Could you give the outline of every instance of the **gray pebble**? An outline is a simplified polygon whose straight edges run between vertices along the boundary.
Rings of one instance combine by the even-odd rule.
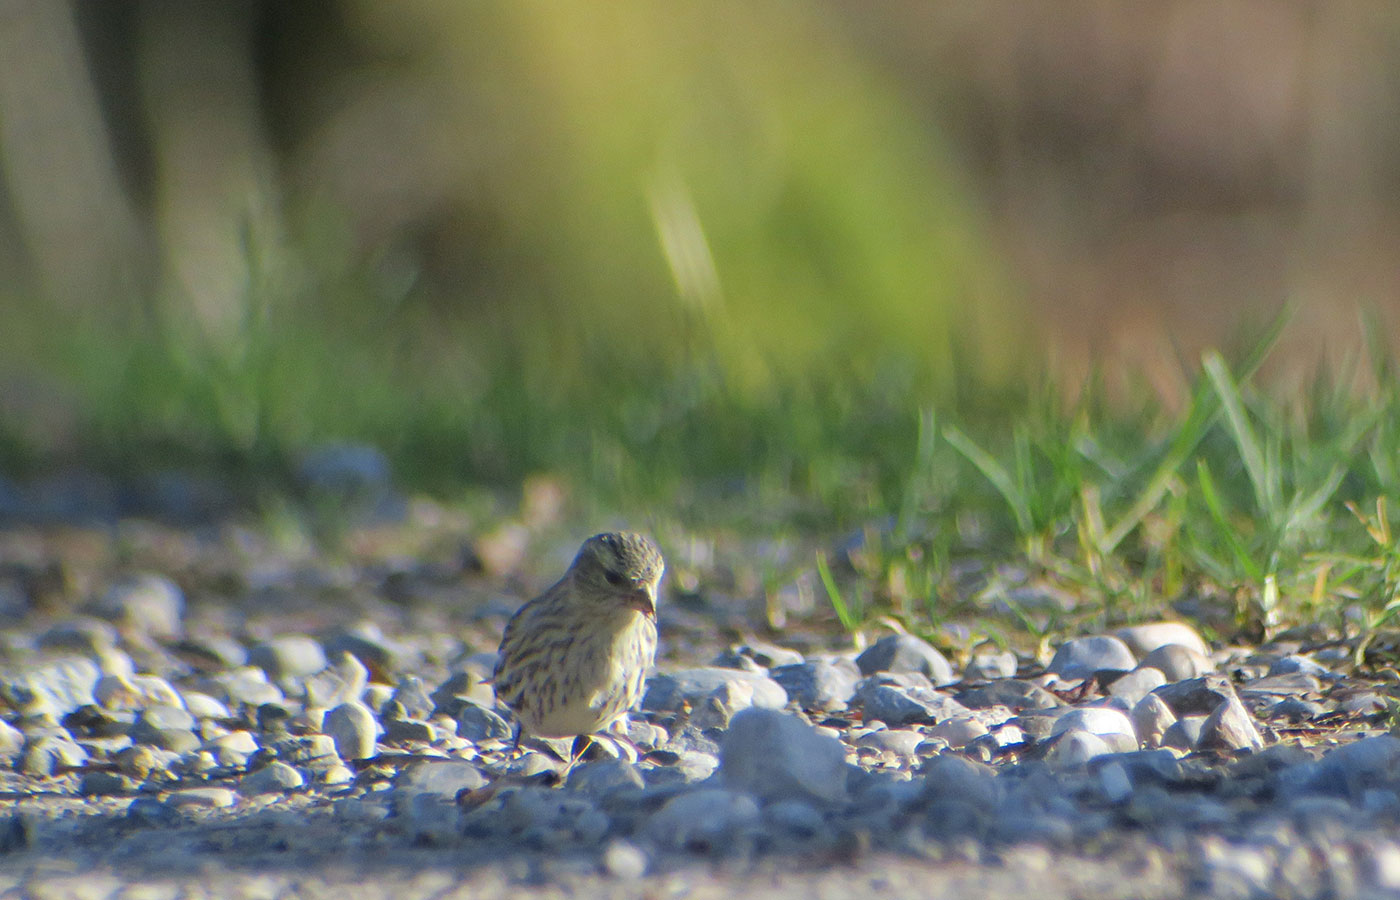
[[[994,681],[1015,678],[1019,665],[1016,655],[1010,651],[996,652],[982,652],[974,654],[963,674],[964,681]]]
[[[1222,703],[1237,695],[1227,678],[1220,675],[1207,675],[1168,684],[1156,689],[1153,693],[1165,702],[1178,717],[1190,715],[1208,715]]]
[[[85,657],[67,656],[47,659],[25,666],[23,670],[12,675],[0,676],[0,695],[11,708],[28,713],[48,713],[58,718],[81,707],[95,703],[94,688],[103,673],[95,660]]]
[[[139,712],[130,732],[131,739],[135,742],[145,744],[179,753],[185,753],[200,747],[201,741],[193,730],[196,724],[193,716],[182,707],[168,706],[151,706]]]
[[[698,852],[707,852],[723,847],[733,846],[737,832],[759,823],[761,815],[757,802],[748,794],[727,789],[711,788],[688,791],[669,800],[646,821],[646,833],[663,845]]]
[[[510,723],[496,712],[471,702],[464,702],[457,718],[457,734],[461,737],[477,743],[489,740],[510,740],[515,732]]]
[[[238,783],[238,791],[245,795],[285,792],[303,787],[306,781],[301,773],[292,766],[280,761],[275,761],[262,768],[243,776]]]
[[[38,635],[35,645],[41,650],[55,652],[73,652],[92,657],[98,657],[116,648],[120,638],[116,628],[107,622],[89,617],[76,617],[53,625]]]
[[[418,762],[403,770],[394,781],[395,795],[408,796],[419,794],[429,794],[447,800],[454,800],[462,790],[475,790],[485,786],[487,782],[485,775],[473,764],[463,760],[443,759]]]
[[[969,710],[946,694],[929,689],[896,687],[868,679],[860,684],[856,698],[862,707],[866,722],[883,722],[892,727],[921,723],[932,723],[944,719],[967,714]]]
[[[164,797],[166,804],[176,808],[194,807],[199,808],[226,808],[232,806],[236,798],[235,792],[226,788],[218,787],[196,787],[172,791]]]
[[[1163,672],[1156,668],[1144,665],[1117,678],[1108,685],[1107,694],[1129,705],[1134,705],[1155,689],[1165,684],[1167,679]]]
[[[1047,753],[1046,759],[1054,765],[1069,768],[1085,765],[1091,760],[1115,752],[1104,737],[1079,729],[1074,729],[1059,734]]]
[[[1029,681],[1009,679],[963,689],[954,694],[954,699],[970,709],[985,709],[995,707],[1004,707],[1017,712],[1029,709],[1049,709],[1062,705],[1059,699],[1039,685]]]
[[[710,665],[754,671],[801,664],[804,660],[802,654],[796,651],[763,642],[754,642],[746,644],[735,645],[720,653]]]
[[[918,731],[902,729],[880,729],[865,734],[856,739],[855,743],[857,747],[869,748],[902,756],[914,756],[917,748],[926,737]],[[981,733],[985,733],[984,725]]]
[[[646,873],[648,862],[647,854],[636,845],[624,839],[618,838],[609,842],[603,853],[602,860],[603,869],[610,876],[626,880],[636,880]]]
[[[1237,697],[1232,697],[1215,709],[1202,724],[1200,737],[1196,745],[1197,749],[1256,750],[1262,749],[1264,742],[1251,716]]]
[[[327,666],[327,658],[321,644],[309,636],[294,634],[277,635],[248,649],[248,664],[262,669],[270,679],[301,678],[315,674]]]
[[[257,707],[270,703],[280,703],[285,699],[281,689],[269,682],[266,673],[256,666],[243,666],[214,674],[202,683],[202,689],[233,706]]]
[[[1155,694],[1149,694],[1133,707],[1131,717],[1139,742],[1146,747],[1157,747],[1161,745],[1166,731],[1178,720],[1176,716],[1162,699]]]
[[[1202,656],[1209,657],[1211,651],[1195,629],[1183,622],[1158,622],[1120,628],[1113,634],[1124,642],[1132,652],[1139,656],[1144,656],[1164,645],[1171,644],[1181,645]]]
[[[754,708],[742,711],[735,716],[721,744],[720,769],[726,787],[746,791],[769,800],[788,799],[813,799],[821,801],[837,801],[845,797],[845,748],[839,740],[820,733],[797,716],[789,713]]]
[[[872,675],[878,672],[918,672],[928,677],[934,685],[947,684],[956,680],[951,664],[942,653],[926,641],[909,634],[893,634],[882,638],[859,655],[855,661],[863,675]]]
[[[66,736],[54,734],[36,736],[27,742],[22,752],[19,769],[22,773],[46,778],[61,769],[79,766],[87,762],[88,754],[81,746]]]
[[[685,703],[694,704],[710,695],[723,684],[733,684],[741,692],[748,688],[751,692],[753,706],[780,710],[788,702],[787,694],[777,682],[763,674],[717,667],[704,667],[663,674],[654,674],[648,678],[641,706],[645,711],[677,713]]]
[[[1170,747],[1185,751],[1190,751],[1195,749],[1199,743],[1204,724],[1207,717],[1202,715],[1187,715],[1179,718],[1168,727],[1162,736],[1161,745],[1165,747]]]
[[[360,760],[372,757],[375,752],[380,727],[371,710],[360,702],[350,702],[334,707],[327,712],[322,724],[322,729],[333,741],[337,755],[344,760]]]
[[[616,792],[643,789],[646,783],[640,769],[633,763],[619,759],[609,759],[590,762],[575,766],[568,776],[567,787],[571,790],[599,799]]]
[[[1108,635],[1093,635],[1067,640],[1058,647],[1048,667],[1049,671],[1067,680],[1075,680],[1087,678],[1097,672],[1106,670],[1127,671],[1136,668],[1137,661],[1131,650],[1120,638]]]
[[[1208,674],[1214,670],[1214,664],[1209,657],[1181,644],[1171,643],[1159,646],[1143,656],[1139,667],[1156,669],[1162,672],[1166,682],[1175,682]]]
[[[853,668],[821,660],[777,667],[771,670],[771,677],[784,688],[791,700],[804,710],[816,710],[831,711],[844,709],[855,693],[858,677]]]
[[[183,593],[175,583],[165,576],[153,573],[138,573],[123,578],[113,584],[98,602],[96,607],[99,614],[139,633],[162,639],[178,638],[182,632],[185,603]]]

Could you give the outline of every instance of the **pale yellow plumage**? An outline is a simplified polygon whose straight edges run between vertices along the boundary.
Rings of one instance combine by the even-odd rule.
[[[665,566],[659,551],[649,539],[635,533],[605,533],[587,539],[563,578],[540,596],[522,606],[508,623],[501,643],[493,679],[498,700],[512,710],[526,733],[549,738],[592,734],[608,728],[640,699],[646,674],[654,660],[657,643],[655,616],[656,590]]]

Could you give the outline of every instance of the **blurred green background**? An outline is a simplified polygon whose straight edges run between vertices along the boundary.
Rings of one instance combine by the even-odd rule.
[[[923,413],[990,428],[1049,394],[1071,398],[1089,380],[1115,395],[1184,404],[1201,352],[1291,304],[1289,324],[1268,373],[1284,387],[1357,351],[1359,310],[1371,310],[1388,341],[1400,288],[1400,7],[1381,2],[1279,4],[1268,0],[1164,0],[1066,4],[994,0],[870,4],[284,0],[234,3],[11,0],[0,5],[0,472],[19,478],[74,464],[124,476],[169,467],[273,476],[325,441],[358,441],[383,449],[407,484],[441,491],[549,472],[613,495],[671,496],[679,485],[786,492],[888,509],[906,487]]]

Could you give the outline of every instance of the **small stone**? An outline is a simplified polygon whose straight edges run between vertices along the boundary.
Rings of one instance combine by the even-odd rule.
[[[946,719],[926,729],[926,736],[931,739],[944,740],[952,749],[960,749],[989,732],[987,726],[979,720],[968,715]]]
[[[752,706],[779,710],[788,703],[787,694],[777,682],[763,674],[717,667],[704,667],[663,674],[654,674],[648,678],[641,708],[651,712],[676,713],[687,703],[694,705],[710,695],[723,684],[731,683],[752,689]]]
[[[727,787],[748,791],[765,799],[814,799],[820,801],[838,801],[845,797],[845,748],[839,740],[817,733],[814,728],[793,714],[753,708],[736,713],[720,748],[720,770]]]
[[[239,781],[238,791],[246,795],[284,792],[304,787],[305,779],[297,769],[283,762],[275,761],[262,768],[243,776]]]
[[[1160,746],[1166,732],[1177,719],[1175,715],[1163,700],[1155,694],[1149,694],[1134,706],[1131,717],[1139,742],[1145,747],[1154,748]]]
[[[322,731],[333,740],[337,755],[344,760],[359,760],[371,758],[375,753],[380,727],[371,710],[362,703],[348,702],[335,707],[327,712],[322,724]]]
[[[24,742],[24,736],[22,732],[7,722],[0,720],[0,756],[10,756],[17,753],[22,749]]]
[[[134,780],[119,773],[98,770],[86,772],[82,776],[79,783],[78,792],[81,796],[92,797],[121,795],[133,792],[137,786]]]
[[[53,652],[73,652],[89,657],[98,657],[116,648],[121,638],[115,628],[107,622],[89,617],[76,617],[52,626],[40,633],[36,640],[37,649]]]
[[[924,735],[916,731],[901,729],[881,729],[866,733],[856,740],[855,746],[869,748],[902,756],[914,756],[917,747],[924,739]]]
[[[1107,745],[1119,753],[1137,749],[1137,734],[1127,714],[1117,708],[1105,707],[1082,707],[1071,710],[1056,720],[1051,732],[1052,738],[1070,731],[1082,731],[1102,738]]]
[[[1189,715],[1209,715],[1222,703],[1237,695],[1227,678],[1220,675],[1207,675],[1182,681],[1167,684],[1152,692],[1164,701],[1178,717]]]
[[[115,760],[119,772],[138,780],[143,780],[153,771],[157,770],[160,764],[158,756],[151,748],[139,745],[125,748],[116,754]]]
[[[771,669],[771,676],[803,710],[843,710],[856,692],[857,673],[845,666],[822,660],[781,666]]]
[[[80,745],[65,736],[49,734],[38,736],[28,741],[23,751],[19,765],[19,771],[25,774],[41,777],[47,777],[67,768],[77,767],[87,762],[88,754]]]
[[[315,674],[306,677],[302,684],[306,706],[311,707],[332,708],[343,703],[359,701],[364,694],[368,681],[368,671],[363,663],[355,656],[344,650],[332,655],[334,662]]]
[[[1158,668],[1142,666],[1112,681],[1108,686],[1106,693],[1122,702],[1133,705],[1140,701],[1153,690],[1166,683],[1166,676]]]
[[[9,707],[25,713],[49,713],[57,719],[83,706],[95,704],[94,688],[103,674],[96,661],[88,657],[65,656],[47,659],[26,666],[13,675],[0,676],[0,697],[6,701]]]
[[[1195,749],[1199,742],[1205,721],[1207,717],[1200,715],[1188,715],[1180,718],[1169,726],[1163,735],[1161,745],[1189,752]]]
[[[265,704],[283,702],[285,698],[281,690],[269,682],[267,675],[262,669],[255,666],[241,666],[213,674],[203,683],[204,689],[217,698],[221,698],[233,706],[259,707]]]
[[[1016,655],[1010,651],[998,652],[983,651],[973,655],[963,674],[964,681],[993,681],[1015,678],[1019,665]]]
[[[487,784],[486,778],[479,768],[467,761],[452,759],[423,761],[413,764],[402,771],[394,781],[395,794],[409,796],[420,794],[430,794],[441,799],[454,800],[461,791],[479,789]]]
[[[1306,786],[1311,790],[1359,798],[1365,790],[1383,784],[1393,784],[1400,780],[1400,738],[1387,734],[1363,738],[1332,750],[1316,763],[1309,775]]]
[[[648,858],[644,851],[626,839],[618,838],[609,842],[603,853],[602,862],[604,871],[610,876],[625,880],[634,880],[642,877],[647,872]]]
[[[1200,653],[1182,644],[1168,643],[1154,649],[1143,656],[1140,663],[1140,668],[1152,668],[1162,672],[1166,682],[1176,682],[1205,675],[1214,671],[1214,665],[1209,656]]]
[[[227,719],[231,717],[227,706],[213,697],[202,692],[191,690],[181,691],[181,699],[185,707],[197,720],[214,719]]]
[[[804,660],[802,654],[796,651],[763,642],[754,642],[746,644],[735,645],[718,655],[710,665],[754,671],[802,664]]]
[[[457,718],[457,735],[475,743],[491,740],[510,740],[515,732],[510,723],[496,712],[471,702],[465,702]]]
[[[754,690],[753,685],[735,681],[726,681],[717,686],[710,694],[695,703],[690,717],[695,726],[704,729],[716,728],[721,729],[727,728],[735,712],[753,706]]]
[[[1067,640],[1058,647],[1048,667],[1048,671],[1068,680],[1077,680],[1087,678],[1099,671],[1128,671],[1136,667],[1137,661],[1130,649],[1120,638],[1107,635],[1094,635]]]
[[[948,695],[926,688],[906,688],[876,683],[871,678],[861,683],[856,698],[863,710],[865,721],[869,723],[882,722],[891,727],[899,727],[911,724],[931,723],[969,713],[968,709]]]
[[[611,759],[591,762],[575,766],[569,775],[567,787],[571,790],[599,799],[618,791],[641,789],[645,788],[645,781],[641,772],[635,764],[622,759]]]
[[[164,802],[174,808],[203,808],[207,809],[226,808],[234,804],[236,796],[234,791],[220,787],[196,787],[178,790],[165,795]]]
[[[1122,628],[1113,633],[1136,655],[1143,656],[1166,644],[1179,644],[1203,657],[1209,657],[1210,650],[1198,633],[1189,625],[1179,622],[1156,622]]]
[[[1200,737],[1196,745],[1198,749],[1219,748],[1229,750],[1244,750],[1257,751],[1263,748],[1264,742],[1251,716],[1237,697],[1232,697],[1219,706],[1203,722]]]
[[[249,664],[263,669],[270,679],[302,678],[318,673],[327,666],[327,659],[321,644],[309,636],[294,634],[286,634],[274,637],[251,648],[248,653]]]
[[[918,672],[928,677],[931,682],[936,685],[951,683],[956,680],[951,664],[942,653],[926,641],[909,634],[892,634],[882,638],[859,655],[856,659],[856,664],[863,675],[872,675],[878,672]]]
[[[387,743],[397,744],[412,743],[430,743],[438,739],[437,731],[432,724],[423,721],[403,719],[386,719],[383,724],[383,740]]]
[[[1108,755],[1114,752],[1102,736],[1076,729],[1062,733],[1051,747],[1046,757],[1048,762],[1066,768],[1081,766],[1098,757]]]
[[[964,689],[953,695],[960,704],[972,709],[984,709],[1003,707],[1018,712],[1030,709],[1051,709],[1061,705],[1061,701],[1041,686],[1029,681],[1012,679],[991,682],[987,684]]]
[[[194,732],[195,720],[183,707],[159,705],[141,709],[129,734],[134,742],[146,744],[178,753],[185,753],[198,748],[201,742]]]
[[[185,609],[185,601],[181,589],[167,577],[153,573],[138,573],[123,578],[112,585],[97,604],[97,614],[142,634],[162,639],[177,639],[183,631],[182,621]]]
[[[99,704],[107,709],[117,711],[133,711],[155,706],[184,708],[184,699],[165,679],[152,675],[103,675],[94,686],[94,697]]]
[[[646,833],[665,846],[697,852],[708,852],[717,848],[732,846],[737,831],[759,823],[761,816],[758,805],[750,795],[730,790],[713,788],[688,791],[669,800],[647,820]]]
[[[402,675],[391,698],[401,706],[406,717],[425,720],[431,717],[435,710],[435,705],[423,680],[415,675]]]

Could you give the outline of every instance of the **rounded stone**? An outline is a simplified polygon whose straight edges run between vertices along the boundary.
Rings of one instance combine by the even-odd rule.
[[[1202,656],[1209,657],[1210,649],[1194,628],[1182,622],[1165,621],[1130,626],[1119,629],[1113,633],[1136,655],[1143,656],[1164,645],[1171,644],[1181,645]]]
[[[792,713],[750,708],[735,715],[721,745],[720,770],[726,786],[749,792],[766,799],[814,799],[822,801],[835,801],[845,798],[845,747],[840,741],[816,732],[814,728]]]
[[[371,710],[363,704],[356,701],[341,704],[328,711],[322,723],[322,731],[333,740],[336,753],[342,760],[360,760],[372,757],[375,753],[380,727]]]
[[[307,677],[321,671],[327,664],[327,658],[321,644],[309,636],[294,634],[278,635],[249,649],[248,663],[264,670],[271,679]]]
[[[918,672],[926,676],[934,685],[947,684],[956,680],[951,664],[943,654],[929,643],[915,636],[906,634],[892,634],[882,638],[859,655],[855,661],[863,675],[872,675],[878,672]]]
[[[125,577],[114,583],[97,603],[97,612],[104,617],[140,633],[163,639],[179,638],[183,630],[182,620],[185,610],[184,594],[174,582],[162,575],[151,573],[137,573]]]
[[[1101,670],[1129,671],[1136,667],[1137,661],[1130,649],[1120,638],[1108,635],[1093,635],[1065,641],[1058,647],[1048,667],[1049,671],[1067,680],[1086,679]]]

